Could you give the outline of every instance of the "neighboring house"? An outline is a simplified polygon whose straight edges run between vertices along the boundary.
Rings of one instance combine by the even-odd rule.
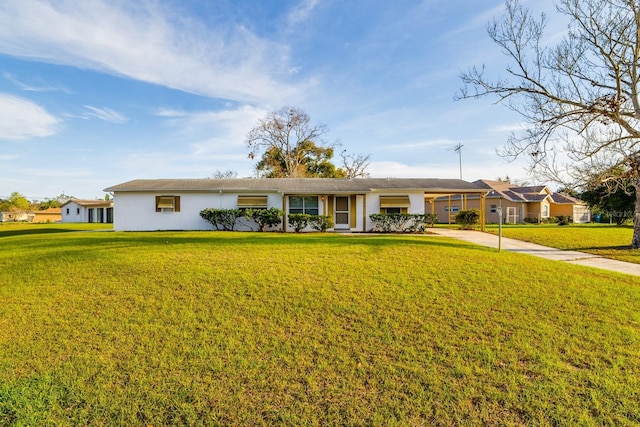
[[[49,209],[34,211],[32,213],[33,217],[31,222],[36,223],[59,222],[62,218],[62,208],[47,208]]]
[[[20,211],[10,211],[6,212],[0,212],[0,222],[28,222],[32,219],[32,215],[28,212]]]
[[[38,223],[55,222],[61,220],[61,208],[50,208],[45,210],[29,211],[0,212],[0,222],[23,222]]]
[[[590,213],[588,207],[583,202],[568,195],[551,191],[547,186],[518,186],[507,182],[487,180],[478,180],[473,183],[486,190],[485,214],[486,221],[490,223],[497,223],[499,218],[498,212],[501,207],[503,222],[509,224],[522,223],[526,221],[539,222],[547,218],[557,216],[570,216],[575,223],[590,222]],[[438,198],[435,203],[434,212],[438,214],[441,222],[454,222],[453,218],[459,210],[468,209],[480,209],[481,202],[477,196],[452,195],[446,198]]]
[[[79,222],[88,223],[113,223],[113,201],[97,200],[70,199],[61,206],[62,214],[62,222],[71,222],[75,223]]]
[[[335,224],[333,230],[358,231],[368,231],[373,228],[369,216],[374,213],[430,213],[424,209],[437,197],[450,194],[463,194],[481,197],[487,190],[466,181],[454,179],[385,179],[363,178],[359,179],[293,178],[247,179],[167,179],[135,180],[110,187],[103,190],[114,194],[114,206],[115,212],[114,229],[121,231],[164,230],[209,230],[213,227],[199,216],[199,212],[206,208],[280,208],[285,214],[282,229],[288,232],[287,216],[292,213],[305,213],[331,216]],[[256,229],[255,224],[245,223],[243,229]]]

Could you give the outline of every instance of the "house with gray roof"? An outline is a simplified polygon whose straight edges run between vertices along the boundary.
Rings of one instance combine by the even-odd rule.
[[[482,201],[476,196],[454,195],[438,198],[435,203],[434,212],[443,220],[453,222],[453,218],[459,210],[470,209],[480,209],[483,201],[485,205],[484,213],[487,223],[498,223],[499,213],[501,209],[503,223],[511,224],[522,223],[526,221],[539,222],[551,217],[564,216],[571,217],[574,223],[590,222],[590,211],[584,202],[566,194],[554,192],[545,185],[531,186],[520,186],[507,182],[482,179],[472,183],[486,190],[486,200]]]
[[[65,223],[76,223],[80,222],[87,223],[113,223],[113,202],[109,200],[100,200],[70,199],[61,206],[61,221]]]
[[[210,230],[213,226],[200,217],[200,211],[207,208],[229,209],[234,208],[277,208],[283,210],[285,215],[281,230],[288,231],[287,216],[293,213],[303,213],[331,216],[334,222],[334,231],[370,231],[373,226],[369,216],[374,213],[429,213],[435,199],[444,195],[453,194],[473,195],[483,199],[488,190],[476,184],[457,179],[397,178],[360,178],[356,179],[326,178],[277,178],[261,179],[245,178],[241,179],[137,179],[109,187],[104,190],[114,195],[114,229],[118,231],[183,230]],[[257,229],[257,224],[245,223],[245,229]]]

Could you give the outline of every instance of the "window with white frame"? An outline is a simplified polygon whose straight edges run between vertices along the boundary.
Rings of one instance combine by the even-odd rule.
[[[317,215],[319,214],[318,201],[318,196],[289,196],[289,214],[304,214]]]
[[[542,207],[542,217],[545,218],[549,217],[549,205],[543,204]]]
[[[493,213],[497,213],[497,205],[491,205],[490,208],[490,212]]]
[[[459,212],[459,206],[445,206],[445,211],[448,212],[455,213]]]
[[[162,196],[156,196],[155,200],[155,204],[156,212],[180,212],[180,196],[164,195]]]

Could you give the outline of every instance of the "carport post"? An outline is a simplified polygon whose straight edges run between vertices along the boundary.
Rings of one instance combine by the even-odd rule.
[[[502,246],[502,205],[501,201],[502,199],[500,197],[499,202],[499,206],[497,210],[499,217],[498,226],[499,224],[499,229],[498,238],[499,236],[498,243],[498,252],[501,252]]]

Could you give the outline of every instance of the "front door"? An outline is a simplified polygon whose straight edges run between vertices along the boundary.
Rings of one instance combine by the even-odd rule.
[[[335,222],[334,229],[338,230],[339,229],[350,229],[349,212],[349,196],[335,196]]]

